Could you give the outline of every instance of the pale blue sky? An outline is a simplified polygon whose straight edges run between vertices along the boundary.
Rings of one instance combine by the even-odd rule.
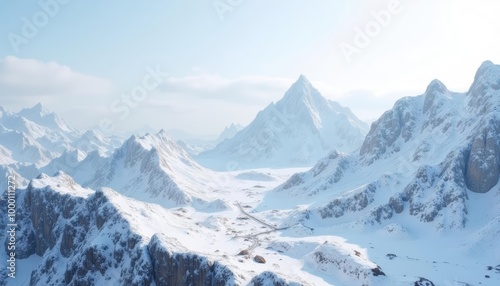
[[[348,106],[363,119],[376,118],[401,96],[421,94],[432,79],[439,78],[451,89],[462,91],[467,89],[478,66],[488,59],[500,64],[500,40],[497,36],[500,26],[497,16],[500,6],[494,0],[468,1],[393,0],[337,1],[238,0],[104,1],[70,1],[43,0],[39,1],[4,1],[0,10],[0,104],[13,110],[42,101],[46,106],[62,115],[70,124],[83,128],[98,125],[104,118],[110,121],[120,130],[148,125],[154,128],[181,129],[198,134],[217,133],[232,122],[246,124],[270,102],[278,100],[287,88],[300,74],[304,74],[325,96]],[[126,106],[121,94],[129,94],[149,76],[148,69],[161,70],[162,82],[138,100]],[[31,22],[40,21],[41,25],[33,35],[23,35],[23,16]],[[213,5],[237,3],[220,17]],[[355,44],[356,37],[374,28],[362,47]],[[39,3],[52,3],[51,8],[58,7],[52,15],[48,15]],[[341,48],[342,44],[354,47],[356,52],[347,57]],[[12,39],[17,36],[26,38],[25,42],[17,45]],[[391,4],[398,8],[391,12]]]

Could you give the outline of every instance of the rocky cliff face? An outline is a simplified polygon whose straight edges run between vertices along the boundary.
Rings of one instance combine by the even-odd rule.
[[[83,188],[74,182],[71,177],[60,172],[55,178],[43,175],[31,181],[27,188],[17,190],[17,222],[18,226],[16,250],[17,259],[22,259],[34,255],[42,257],[42,261],[33,270],[31,274],[30,285],[181,285],[242,285],[241,279],[237,279],[232,269],[223,263],[182,247],[180,242],[164,234],[151,233],[146,224],[156,214],[154,208],[175,220],[174,215],[159,207],[151,207],[124,197],[110,189],[95,191]],[[130,206],[135,212],[122,210],[118,205]],[[7,209],[2,199],[2,212]],[[146,221],[136,219],[145,215]],[[7,241],[5,241],[5,251],[7,251]],[[2,230],[7,226],[3,223]],[[5,274],[1,279],[7,279]]]
[[[360,155],[365,157],[368,163],[372,163],[377,159],[384,155],[387,156],[400,150],[400,146],[395,142],[399,139],[404,142],[408,142],[413,135],[416,125],[416,120],[419,109],[418,106],[422,98],[405,98],[398,101],[392,109],[384,113],[381,118],[374,122],[360,149]]]
[[[357,154],[340,155],[335,152],[321,160],[308,172],[294,175],[274,192],[273,196],[285,195],[300,198],[294,203],[315,202],[305,213],[325,219],[343,217],[350,213],[357,213],[363,216],[362,224],[379,224],[400,214],[409,214],[426,223],[433,223],[437,229],[464,228],[468,220],[468,192],[487,193],[497,184],[500,176],[500,66],[485,61],[477,71],[473,84],[467,93],[451,93],[442,82],[435,80],[430,83],[423,95],[399,99],[392,109],[384,113],[372,126]],[[369,186],[378,186],[376,192],[370,192]],[[387,184],[383,183],[388,175],[391,179]]]
[[[466,178],[468,188],[472,191],[480,193],[487,193],[498,181],[500,173],[500,139],[498,134],[500,134],[500,121],[492,120],[481,130],[477,134],[473,140],[470,149],[470,153],[467,162]]]
[[[218,262],[211,261],[204,257],[191,253],[178,253],[169,251],[168,245],[157,235],[155,234],[148,245],[148,250],[152,261],[153,269],[153,277],[156,285],[189,285],[212,286],[216,286],[235,285],[234,274],[226,266],[222,265]]]
[[[468,159],[466,176],[468,188],[475,192],[484,193],[489,191],[498,181],[500,173],[500,88],[500,67],[486,60],[481,66],[477,72],[473,83],[467,94],[468,99],[467,110],[479,119],[475,126],[475,131],[470,137],[470,153]]]
[[[428,223],[433,223],[438,230],[449,228],[459,229],[465,227],[468,213],[466,184],[464,179],[465,167],[464,160],[465,152],[458,152],[458,155],[451,153],[442,164],[435,166],[431,166],[425,165],[420,167],[410,181],[404,188],[402,192],[399,192],[390,197],[387,204],[374,207],[367,215],[360,220],[364,224],[379,224],[394,217],[396,215],[401,214],[406,211],[409,214],[418,218],[421,222]]]

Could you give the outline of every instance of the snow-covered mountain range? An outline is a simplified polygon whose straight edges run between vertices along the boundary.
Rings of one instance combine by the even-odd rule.
[[[84,132],[71,127],[55,113],[51,112],[40,103],[30,108],[26,108],[16,113],[12,112],[0,106],[0,162],[1,168],[17,174],[21,177],[29,179],[38,175],[41,168],[48,170],[47,165],[59,165],[52,170],[60,170],[64,168],[70,169],[76,166],[74,162],[68,160],[67,153],[77,152],[79,158],[84,158],[89,152],[96,151],[109,155],[122,143],[122,139],[115,136],[106,137],[96,130],[91,130]],[[2,176],[0,183],[5,186],[4,177]]]
[[[93,188],[108,187],[118,190],[123,194],[143,201],[154,202],[166,207],[182,206],[187,204],[191,204],[200,210],[226,208],[224,200],[214,198],[216,186],[210,184],[215,176],[213,172],[200,166],[191,158],[187,152],[169,138],[166,132],[162,130],[157,135],[147,134],[141,137],[132,136],[109,157],[104,159],[84,184]],[[87,172],[86,162],[82,161],[83,167],[75,167],[76,173]]]
[[[0,269],[0,285],[294,285],[400,286],[441,285],[500,285],[500,184],[500,66],[484,61],[467,93],[450,92],[439,80],[432,81],[422,95],[400,99],[368,129],[349,110],[323,98],[303,76],[287,91],[283,99],[263,110],[250,125],[235,133],[237,128],[227,129],[234,137],[221,141],[215,148],[196,157],[201,163],[224,171],[215,171],[202,166],[164,131],[154,134],[133,135],[123,143],[93,131],[83,132],[73,129],[40,105],[15,113],[0,109],[0,170],[16,177],[16,280],[8,278],[9,268]],[[1,219],[0,226],[4,247],[0,253],[0,260],[6,261],[10,256],[7,220]],[[6,192],[0,202],[0,216],[7,218],[9,209]],[[16,145],[20,133],[26,144]],[[29,152],[46,156],[30,157]]]
[[[318,196],[326,195],[333,198],[349,189],[352,197],[357,196],[365,202],[352,210],[371,209],[375,194],[386,196],[385,204],[371,210],[367,217],[378,223],[405,211],[425,222],[434,222],[437,229],[446,228],[464,228],[468,220],[468,193],[487,193],[497,184],[500,173],[500,90],[500,67],[489,62],[484,62],[478,70],[473,84],[467,93],[452,93],[438,80],[432,81],[423,95],[405,98],[397,101],[393,108],[382,115],[372,126],[359,151],[351,154],[343,154],[335,151],[320,161],[308,172],[295,175],[274,193],[295,197],[302,202],[316,200]],[[328,214],[322,209],[323,217],[341,217],[332,207],[332,213]],[[295,200],[287,200],[286,203],[293,204]],[[332,206],[328,201],[324,207]],[[362,180],[352,180],[361,176]]]
[[[435,236],[436,231],[444,237],[453,234],[461,238],[448,240],[448,246],[441,251],[453,251],[483,261],[495,261],[500,255],[500,247],[495,241],[500,238],[500,190],[498,182],[500,173],[500,66],[487,61],[480,66],[468,93],[455,93],[450,91],[438,79],[431,82],[423,95],[401,99],[374,123],[358,152],[347,154],[335,151],[321,160],[309,171],[296,174],[267,195],[258,207],[260,211],[277,208],[294,210],[283,223],[287,224],[300,222],[311,227],[339,227],[364,231],[381,230],[388,235],[410,239]]]
[[[353,151],[359,148],[368,129],[365,123],[361,121],[347,108],[340,106],[338,103],[325,99],[302,74],[297,81],[291,86],[282,99],[269,105],[257,115],[255,119],[246,127],[237,133],[233,138],[223,141],[213,149],[200,154],[195,158],[199,163],[207,167],[218,170],[244,169],[262,167],[289,167],[310,166],[330,151],[334,149],[345,152]]]
[[[192,156],[196,156],[201,153],[212,149],[220,143],[226,140],[233,138],[243,127],[242,125],[232,123],[232,124],[224,128],[224,129],[220,134],[215,140],[204,140],[196,139],[198,140],[188,139],[178,139],[176,143],[183,148]]]

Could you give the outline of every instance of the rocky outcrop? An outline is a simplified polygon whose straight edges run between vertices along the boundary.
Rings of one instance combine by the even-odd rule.
[[[369,224],[381,223],[386,220],[390,219],[395,215],[407,211],[410,215],[418,217],[420,221],[428,223],[435,223],[436,229],[452,228],[459,229],[465,227],[468,212],[466,202],[468,200],[467,191],[465,180],[465,166],[466,150],[460,152],[450,153],[442,163],[437,166],[429,166],[425,165],[419,168],[413,178],[403,191],[394,195],[389,199],[388,203],[377,207],[370,211],[367,217],[362,219],[364,224]]]
[[[296,286],[303,285],[294,282],[290,282],[290,283],[286,281],[274,273],[269,271],[266,271],[254,277],[251,281],[249,285],[252,286],[266,286],[270,285],[277,286]]]
[[[427,130],[432,133],[434,131],[440,131],[440,133],[445,134],[453,127],[453,118],[458,111],[449,107],[452,101],[452,97],[451,94],[443,83],[438,80],[433,80],[428,86],[424,95],[424,101],[422,111],[423,122],[421,123],[420,134]]]
[[[500,89],[500,69],[498,65],[496,65],[489,61],[484,61],[477,71],[475,75],[474,81],[467,93],[469,100],[467,106],[469,110],[479,115],[486,115],[498,109],[498,98],[497,96]]]
[[[497,184],[500,174],[500,141],[498,136],[500,129],[500,122],[493,121],[489,123],[488,127],[483,129],[473,141],[467,163],[466,180],[468,188],[473,192],[482,193],[488,192],[493,186]]]
[[[326,242],[315,248],[314,251],[308,254],[304,257],[305,263],[308,266],[323,272],[327,275],[341,279],[341,285],[387,285],[384,280],[385,274],[379,266],[365,257],[361,250],[352,245],[335,242]]]
[[[450,153],[446,159],[438,166],[434,168],[427,166],[421,167],[415,176],[414,180],[404,189],[402,200],[409,203],[409,213],[420,218],[424,222],[432,222],[437,220],[437,218],[443,216],[443,211],[448,216],[447,220],[437,221],[437,228],[463,228],[467,220],[466,216],[468,212],[466,205],[467,195],[464,177],[465,169],[465,152],[456,152],[459,154]]]
[[[404,98],[395,103],[394,108],[386,112],[376,121],[372,125],[369,132],[362,145],[359,152],[360,156],[364,156],[368,165],[379,159],[384,154],[388,155],[399,151],[399,147],[395,144],[398,138],[402,138],[403,142],[407,142],[413,137],[416,126],[416,119],[420,110],[416,107],[418,106],[417,102],[421,100],[420,98]]]
[[[354,212],[362,210],[366,208],[369,204],[373,202],[375,193],[378,188],[378,184],[374,183],[371,183],[359,191],[344,197],[334,199],[325,205],[317,209],[318,212],[321,218],[325,219],[335,217],[333,218],[338,218],[342,216],[348,212]]]
[[[496,65],[489,61],[485,61],[477,71],[472,85],[467,94],[467,109],[480,120],[474,127],[474,133],[470,135],[471,145],[467,165],[466,179],[468,188],[473,192],[484,193],[488,192],[498,181],[500,172],[500,131],[500,66]]]
[[[225,266],[217,262],[211,261],[204,257],[191,253],[176,253],[168,250],[168,246],[162,241],[158,235],[154,235],[147,248],[153,265],[153,277],[156,285],[186,285],[209,286],[226,286],[235,285],[234,276],[232,272]]]
[[[65,194],[53,189],[50,185],[41,189],[31,186],[24,190],[18,190],[25,193],[24,203],[21,208],[25,214],[29,214],[28,219],[24,218],[19,225],[21,230],[32,230],[33,236],[19,235],[20,240],[25,240],[24,245],[34,245],[33,253],[44,257],[41,264],[32,271],[30,285],[94,285],[104,281],[115,281],[117,285],[150,285],[153,281],[153,271],[152,264],[141,237],[131,231],[129,224],[109,201],[106,193],[101,191],[86,196],[76,196],[69,194]],[[94,238],[103,243],[93,243]],[[60,179],[64,179],[67,175],[60,175]]]
[[[449,92],[444,84],[440,81],[436,79],[435,78],[428,86],[425,93],[425,98],[424,102],[423,111],[425,113],[432,111],[431,109],[435,108],[437,104],[436,104],[439,99],[440,96],[444,94],[449,94]]]
[[[241,279],[236,279],[233,271],[221,262],[190,251],[181,247],[175,239],[158,234],[149,236],[139,230],[137,223],[130,219],[134,214],[124,212],[116,205],[116,201],[129,200],[110,189],[94,191],[80,187],[67,174],[59,173],[55,178],[43,175],[32,181],[26,189],[18,189],[16,193],[19,204],[17,208],[17,219],[18,229],[16,249],[16,257],[20,259],[35,255],[42,257],[40,264],[35,267],[31,274],[30,285],[146,285],[171,285],[220,286],[241,285]],[[5,215],[6,206],[0,210],[0,215]],[[0,277],[0,284],[7,275]],[[5,200],[0,200],[0,205],[5,204]],[[1,224],[2,230],[7,225]]]
[[[349,170],[350,164],[349,158],[346,154],[337,152],[335,149],[329,155],[318,161],[310,171],[302,173],[297,173],[293,175],[284,183],[276,189],[279,192],[286,192],[290,195],[295,196],[313,196],[316,194],[327,191],[335,184],[342,180],[347,170]],[[308,185],[309,179],[311,176],[320,183],[313,186]]]

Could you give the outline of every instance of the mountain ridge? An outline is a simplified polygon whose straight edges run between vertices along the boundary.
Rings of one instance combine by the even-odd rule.
[[[355,225],[383,225],[405,214],[416,217],[420,222],[432,224],[438,230],[466,228],[471,206],[468,198],[470,193],[487,193],[497,185],[500,175],[500,116],[500,83],[500,66],[487,62],[480,66],[468,93],[452,93],[439,80],[433,80],[421,96],[401,98],[372,125],[358,153],[344,155],[334,152],[321,160],[308,172],[296,174],[270,194],[268,199],[279,200],[283,196],[289,197],[290,205],[300,201],[304,203],[318,201],[308,210],[323,218],[340,217],[355,213],[366,218],[353,221]],[[341,199],[336,194],[347,192],[352,194]],[[327,192],[333,189],[337,189],[332,195]],[[356,180],[355,177],[364,177],[363,181]],[[387,177],[395,183],[380,183],[387,182]]]

